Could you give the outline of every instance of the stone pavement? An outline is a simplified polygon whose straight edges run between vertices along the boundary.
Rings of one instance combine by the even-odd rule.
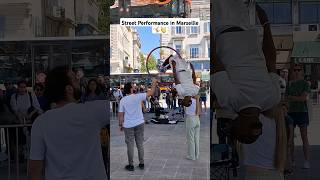
[[[123,179],[134,180],[132,179],[147,180],[177,179],[184,180],[204,180],[209,179],[210,135],[210,122],[209,117],[210,115],[207,109],[207,113],[201,116],[200,145],[200,156],[198,160],[192,161],[186,159],[186,141],[185,122],[180,122],[174,125],[162,124],[155,124],[151,123],[145,125],[145,140],[144,144],[145,154],[145,170],[140,170],[139,168],[135,167],[135,172],[129,172],[123,168],[128,164],[126,152],[126,145],[124,141],[124,136],[123,132],[120,132],[118,126],[118,121],[113,117],[111,121],[111,126],[110,157],[111,165],[110,169],[111,173],[111,180],[118,180]],[[137,167],[138,164],[137,151],[135,147],[135,157],[134,162]],[[154,114],[149,114],[147,113],[145,118],[150,119]]]
[[[320,178],[320,123],[320,119],[318,118],[313,118],[315,119],[311,119],[310,124],[308,130],[308,134],[310,146],[311,159],[310,161],[311,169],[307,170],[301,168],[303,165],[304,159],[302,147],[302,142],[300,136],[299,130],[297,127],[295,130],[295,160],[296,166],[294,170],[294,174],[291,176],[286,177],[286,180],[319,180]],[[232,174],[230,173],[231,180],[243,180],[244,178],[244,170],[242,166],[239,171],[239,176],[236,178],[232,177]],[[216,134],[213,137],[213,141],[214,143],[218,142]],[[216,126],[216,121],[214,121],[214,129]]]

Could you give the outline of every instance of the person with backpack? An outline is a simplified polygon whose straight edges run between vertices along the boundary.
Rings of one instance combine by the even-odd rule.
[[[37,98],[34,93],[28,92],[27,87],[27,82],[23,80],[22,80],[18,82],[18,88],[16,93],[15,93],[11,96],[10,105],[12,109],[13,113],[16,118],[15,118],[13,123],[20,124],[26,124],[33,123],[33,122],[37,116],[43,112],[37,99]],[[22,157],[19,159],[27,158],[28,151],[28,147],[29,143],[27,139],[29,139],[30,128],[22,128],[24,129],[19,128],[18,135],[18,144],[14,141],[13,140],[17,138],[15,132],[10,130],[9,135],[10,140],[11,138],[11,147],[14,148],[18,145],[19,147],[19,155]]]
[[[10,103],[11,107],[19,122],[17,123],[24,123],[24,120],[31,121],[34,119],[33,115],[37,113],[39,114],[42,113],[42,110],[36,96],[32,93],[27,91],[27,83],[24,81],[19,81],[18,84],[18,89],[17,93],[13,94],[11,97]]]

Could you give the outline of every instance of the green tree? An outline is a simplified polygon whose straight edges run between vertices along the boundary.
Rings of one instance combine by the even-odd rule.
[[[149,70],[157,70],[157,63],[156,59],[152,54],[151,56],[148,63],[147,63]],[[143,54],[140,53],[140,57],[141,67],[140,71],[144,73],[147,72],[146,65],[146,59]]]
[[[98,19],[98,26],[100,33],[107,34],[109,34],[110,20],[110,6],[112,6],[115,2],[115,0],[97,0],[99,7],[99,11],[100,11]]]
[[[144,73],[145,71],[146,73],[146,68],[145,63],[146,59],[142,53],[140,53],[140,59],[141,67],[140,71]]]

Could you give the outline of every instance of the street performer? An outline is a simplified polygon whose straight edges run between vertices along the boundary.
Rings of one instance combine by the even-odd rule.
[[[196,83],[196,77],[193,65],[189,62],[187,62],[182,58],[178,55],[172,56],[174,55],[170,55],[165,61],[162,66],[164,67],[168,66],[172,67],[173,74],[175,82],[175,89],[176,89],[179,96],[183,98],[182,103],[183,106],[188,107],[190,106],[192,102],[191,98],[196,96],[197,94],[198,96],[199,87]]]
[[[242,0],[217,0],[215,3],[215,26],[214,69],[212,80],[212,84],[213,90],[216,95],[218,103],[222,109],[233,112],[238,115],[233,122],[231,133],[242,143],[250,144],[256,141],[262,133],[262,124],[259,120],[260,115],[271,111],[280,101],[280,96],[279,77],[276,73],[276,53],[269,24],[266,13],[257,5],[257,15],[264,30],[263,37],[262,48],[257,30],[250,26],[248,9],[245,5]],[[229,9],[226,12],[225,8]]]

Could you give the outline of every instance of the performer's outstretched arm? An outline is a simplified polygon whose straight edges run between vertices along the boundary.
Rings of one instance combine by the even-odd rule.
[[[262,25],[264,30],[263,35],[263,43],[262,48],[266,61],[266,65],[269,73],[271,72],[276,73],[276,50],[274,44],[272,35],[269,22],[268,23],[268,18],[265,12],[261,7],[257,5],[256,7],[256,11],[261,24]]]

